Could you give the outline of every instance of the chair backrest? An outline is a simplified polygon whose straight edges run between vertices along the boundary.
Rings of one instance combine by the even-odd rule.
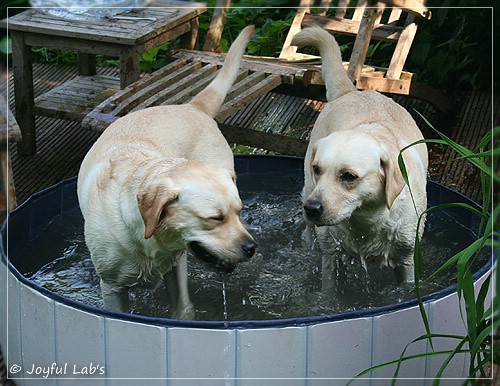
[[[359,0],[355,2],[355,7],[348,7],[354,1],[340,0],[335,9],[330,10],[331,0],[301,0],[300,6],[294,19],[280,55],[282,60],[295,60],[305,57],[297,53],[297,48],[291,45],[292,38],[303,28],[314,25],[318,25],[331,32],[356,36],[353,49],[348,68],[348,74],[353,81],[359,81],[371,39],[395,42],[394,52],[389,66],[385,72],[375,76],[393,79],[401,79],[404,65],[417,30],[417,24],[420,19],[430,19],[430,13],[424,4],[424,0],[385,0],[379,1]]]

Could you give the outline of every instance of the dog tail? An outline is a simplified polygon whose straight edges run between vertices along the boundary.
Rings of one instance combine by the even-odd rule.
[[[231,46],[228,52],[223,65],[218,74],[210,84],[193,98],[190,102],[211,117],[215,117],[221,106],[228,92],[235,80],[239,71],[241,60],[247,45],[253,35],[255,27],[251,25],[243,29]]]
[[[314,26],[303,30],[293,37],[292,44],[299,47],[311,45],[317,47],[320,51],[322,62],[322,74],[325,84],[327,92],[326,96],[328,101],[332,101],[347,93],[355,90],[353,83],[349,78],[343,66],[340,49],[335,39],[330,33],[318,26]]]

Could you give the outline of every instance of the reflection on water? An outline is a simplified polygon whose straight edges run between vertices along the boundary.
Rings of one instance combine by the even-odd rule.
[[[190,290],[191,298],[197,309],[197,320],[254,320],[301,317],[328,314],[397,303],[415,297],[410,288],[401,288],[395,285],[392,269],[368,266],[368,274],[357,260],[346,257],[340,271],[337,294],[321,293],[321,255],[301,242],[302,227],[300,190],[302,186],[302,179],[295,173],[282,173],[255,177],[244,176],[239,178],[238,182],[245,208],[241,214],[259,245],[256,255],[248,262],[240,264],[232,274],[224,274],[213,271],[202,262],[191,256],[189,260]],[[21,252],[26,256],[36,256],[41,263],[29,275],[30,279],[58,294],[70,299],[95,306],[101,306],[99,282],[84,242],[83,223],[79,211],[75,211],[59,216]],[[473,233],[443,214],[430,213],[423,240],[424,260],[424,277],[436,270],[444,261],[469,243],[473,237]],[[169,307],[165,288],[162,284],[155,292],[135,287],[130,292],[132,313],[158,317],[169,317]],[[425,286],[424,293],[434,292],[453,283],[456,274],[452,268]]]

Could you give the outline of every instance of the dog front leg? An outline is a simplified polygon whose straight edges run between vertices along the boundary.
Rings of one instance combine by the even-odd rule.
[[[338,258],[335,254],[331,255],[325,254],[322,257],[322,292],[327,293],[331,293],[336,291],[338,278]]]
[[[400,284],[410,283],[414,283],[414,265],[411,263],[403,263],[394,267],[394,271],[397,283]]]
[[[173,317],[177,319],[195,319],[195,309],[189,298],[187,262],[187,253],[183,253],[179,260],[178,264],[171,271],[166,278],[166,284],[171,302],[172,306],[175,310],[173,313]]]
[[[101,279],[100,284],[101,291],[104,303],[104,308],[109,310],[123,312],[129,312],[129,303],[128,288],[124,287],[117,287],[106,282]]]

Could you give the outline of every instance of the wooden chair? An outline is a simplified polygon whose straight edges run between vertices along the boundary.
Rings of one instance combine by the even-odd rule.
[[[413,94],[422,89],[414,85],[414,75],[402,70],[417,29],[417,20],[430,18],[430,13],[423,5],[423,0],[383,0],[372,6],[365,0],[359,0],[355,9],[348,9],[348,0],[342,0],[332,16],[328,11],[330,1],[322,0],[318,8],[314,8],[314,0],[302,0],[287,37],[279,58],[267,58],[246,56],[242,62],[240,75],[230,91],[216,119],[221,124],[229,116],[271,90],[278,89],[282,92],[301,94],[313,85],[322,85],[321,66],[317,63],[308,63],[312,56],[297,53],[297,48],[290,45],[293,36],[305,27],[317,24],[334,33],[350,34],[356,36],[351,60],[346,65],[349,75],[359,89],[372,89],[382,92],[404,94]],[[230,2],[226,0],[218,0],[204,48],[209,51],[180,50],[173,57],[173,62],[163,68],[120,91],[102,103],[84,118],[83,127],[96,131],[102,131],[113,121],[130,112],[151,106],[186,102],[211,81],[222,64],[225,56],[214,52],[218,45],[226,12]],[[223,133],[230,142],[252,146],[286,154],[303,155],[307,145],[306,141],[276,134],[220,124]],[[395,50],[389,67],[385,69],[363,65],[371,39],[381,39],[395,42]],[[434,99],[442,105],[442,100]]]
[[[289,60],[310,59],[311,55],[297,54],[297,47],[291,45],[292,38],[303,28],[318,25],[334,34],[343,34],[356,36],[352,53],[349,61],[346,65],[348,74],[359,89],[372,89],[382,92],[404,94],[410,94],[410,86],[413,74],[402,70],[417,30],[419,21],[423,19],[430,19],[430,12],[425,8],[423,0],[409,0],[405,1],[387,0],[376,2],[370,2],[366,0],[358,0],[355,8],[348,8],[349,0],[340,0],[333,15],[327,14],[330,1],[301,0],[300,8],[295,17],[281,52],[280,59]],[[382,40],[394,43],[394,52],[389,67],[385,69],[364,65],[369,46],[372,40]],[[321,82],[321,80],[309,79],[311,83]],[[394,6],[389,9],[387,5]],[[310,76],[318,76],[317,73]]]

